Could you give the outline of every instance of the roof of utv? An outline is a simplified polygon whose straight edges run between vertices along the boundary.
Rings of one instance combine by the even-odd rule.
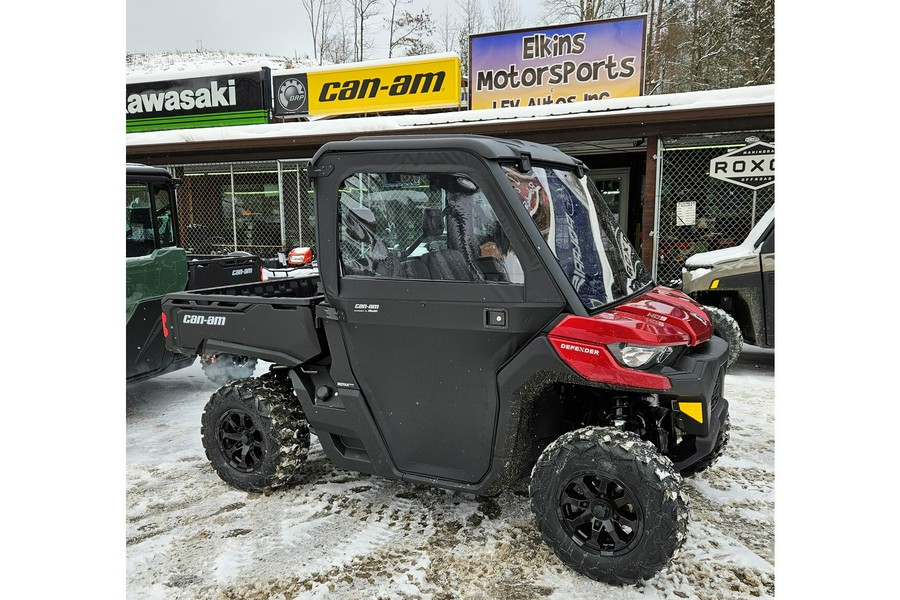
[[[168,178],[170,176],[167,170],[159,167],[154,167],[138,163],[126,163],[126,176],[139,177],[161,177]]]
[[[373,136],[359,137],[349,141],[337,141],[329,142],[322,146],[313,159],[314,165],[327,152],[402,151],[443,150],[459,149],[467,150],[491,160],[509,159],[516,160],[523,154],[530,154],[532,162],[542,162],[566,165],[580,165],[584,163],[551,146],[520,140],[513,140],[477,135],[406,135],[402,136]]]

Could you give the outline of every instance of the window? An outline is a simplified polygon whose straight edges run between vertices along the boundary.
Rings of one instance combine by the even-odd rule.
[[[340,211],[339,244],[342,275],[406,279],[465,281],[508,284],[524,282],[522,269],[485,195],[471,179],[462,175],[439,173],[357,173],[343,180],[340,190]]]
[[[515,190],[543,238],[555,255],[560,266],[584,304],[590,311],[622,299],[643,289],[652,281],[634,249],[627,240],[603,197],[586,177],[580,177],[571,170],[536,166],[524,174],[512,166],[505,166],[504,171],[511,186]]]
[[[172,212],[170,191],[165,188],[161,188],[156,191],[155,197],[156,227],[160,242],[160,247],[167,247],[175,245],[172,218]]]
[[[132,257],[149,255],[155,249],[152,218],[150,206],[150,193],[147,184],[126,184],[126,257]]]
[[[157,248],[175,246],[174,223],[172,219],[172,194],[169,188],[145,184],[126,184],[126,257],[147,256]],[[151,211],[151,196],[153,200],[153,206]]]

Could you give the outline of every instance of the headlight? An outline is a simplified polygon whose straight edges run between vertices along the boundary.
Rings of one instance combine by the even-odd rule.
[[[640,368],[650,366],[661,363],[674,351],[670,346],[646,346],[623,343],[615,343],[607,346],[613,355],[619,363],[625,366],[633,368]]]

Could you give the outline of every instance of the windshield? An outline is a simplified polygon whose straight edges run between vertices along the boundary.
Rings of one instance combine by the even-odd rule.
[[[534,167],[525,174],[510,166],[503,166],[506,175],[585,306],[591,311],[625,298],[644,288],[651,282],[651,278],[636,252],[624,235],[596,187],[585,177],[578,178],[573,171],[557,168]]]

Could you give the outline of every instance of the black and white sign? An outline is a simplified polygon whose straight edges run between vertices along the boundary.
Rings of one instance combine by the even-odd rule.
[[[277,116],[300,115],[308,114],[308,85],[306,72],[292,75],[273,77],[273,88],[275,92],[275,112]]]
[[[756,190],[774,184],[775,180],[775,145],[763,142],[755,142],[746,146],[731,151],[710,161],[710,168],[709,175],[714,178],[730,182],[740,186]]]

